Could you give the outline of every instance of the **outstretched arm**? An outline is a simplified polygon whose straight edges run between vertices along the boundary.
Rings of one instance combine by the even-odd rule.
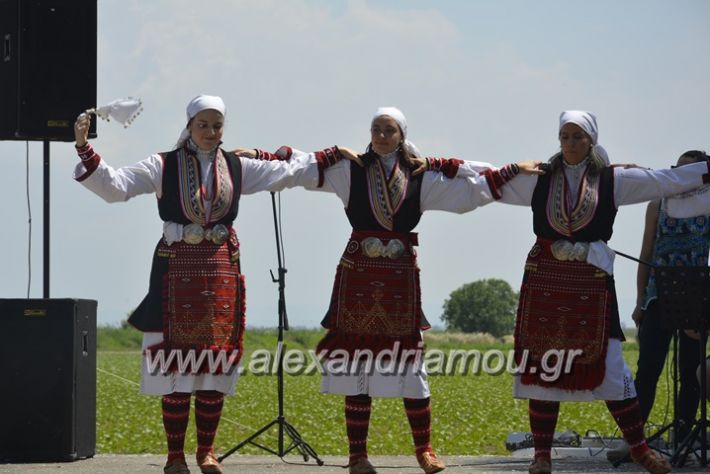
[[[240,157],[242,169],[242,194],[251,194],[262,191],[278,192],[284,189],[298,186],[309,187],[316,184],[318,176],[317,163],[313,155],[301,153],[293,153],[286,159],[259,159]]]
[[[483,162],[463,160],[452,158],[427,158],[428,170],[440,172],[448,178],[476,178],[480,175],[487,175],[491,194],[494,199],[504,203],[517,205],[530,206],[533,192],[537,182],[537,176],[545,173],[541,161],[531,160],[522,161],[512,165],[508,165],[500,169],[489,163]]]
[[[467,212],[481,206],[502,198],[507,187],[523,176],[515,178],[521,173],[528,175],[538,175],[544,173],[539,168],[540,161],[523,161],[515,164],[507,165],[502,168],[484,168],[482,173],[473,172],[470,176],[453,179],[447,178],[444,173],[426,173],[422,182],[421,205],[421,210],[442,210],[460,213]]]
[[[666,200],[666,210],[669,216],[676,218],[685,218],[703,215],[710,215],[710,185],[707,184],[694,190],[671,197]]]
[[[348,148],[335,146],[311,153],[307,153],[288,147],[282,147],[274,154],[258,150],[236,149],[235,153],[242,157],[242,164],[244,172],[242,193],[247,194],[264,190],[275,191],[296,186],[301,186],[311,190],[335,191],[346,205],[349,192],[349,160],[354,161],[362,166],[360,155]]]
[[[356,161],[360,167],[363,165],[360,154],[346,147],[337,147],[338,154],[326,154],[322,152],[314,152],[321,165],[318,169],[317,185],[306,188],[315,191],[322,191],[334,193],[339,197],[345,208],[347,208],[349,201],[351,178],[351,166],[350,161]]]
[[[672,169],[653,170],[641,168],[614,168],[614,194],[616,206],[632,204],[658,199],[689,191],[710,183],[709,162],[703,161],[682,166]]]
[[[523,204],[528,205],[532,197],[532,193],[534,186],[530,189],[526,187],[516,186],[516,180],[519,180],[520,175],[534,177],[536,177],[545,173],[541,166],[542,162],[534,160],[526,160],[513,164],[507,165],[499,169],[486,170],[484,174],[486,177],[494,197],[497,200],[503,200],[503,194],[506,189],[511,188],[515,191],[512,196],[516,196],[523,191],[527,191],[525,196],[527,199],[529,192],[529,199]],[[508,202],[512,204],[517,204],[517,202]],[[534,183],[538,182],[535,178]]]
[[[291,157],[293,151],[291,147],[283,146],[273,153],[260,149],[238,148],[231,151],[239,157],[255,159],[266,161],[288,161]]]

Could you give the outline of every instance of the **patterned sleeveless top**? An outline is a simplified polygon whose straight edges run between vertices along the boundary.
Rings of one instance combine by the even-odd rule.
[[[652,257],[652,263],[659,266],[708,266],[708,254],[710,250],[710,216],[699,216],[687,218],[673,218],[668,215],[666,209],[666,200],[662,199],[659,209],[658,223]],[[651,271],[645,293],[644,310],[649,302],[657,298],[657,291],[654,272]]]

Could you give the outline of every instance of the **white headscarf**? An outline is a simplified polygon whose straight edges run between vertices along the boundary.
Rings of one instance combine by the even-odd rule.
[[[607,152],[598,142],[598,130],[597,121],[595,115],[589,112],[577,110],[569,110],[561,113],[559,120],[559,132],[565,124],[570,123],[576,124],[586,132],[590,137],[595,151],[604,161],[606,166],[610,166],[610,161]]]
[[[379,107],[372,118],[371,125],[373,124],[376,119],[382,116],[388,116],[395,120],[395,121],[400,127],[404,140],[404,144],[405,150],[417,157],[422,157],[417,147],[412,142],[407,139],[407,122],[405,116],[398,108],[389,106],[391,107]]]
[[[186,108],[187,123],[199,113],[205,110],[216,110],[226,117],[226,107],[222,99],[218,96],[200,95],[191,100],[188,104]],[[177,148],[181,147],[184,142],[190,137],[190,132],[187,126],[181,131],[176,147]]]

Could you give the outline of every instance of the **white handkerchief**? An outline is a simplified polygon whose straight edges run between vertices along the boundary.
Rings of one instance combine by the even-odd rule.
[[[141,99],[128,97],[126,98],[117,99],[105,105],[100,107],[95,110],[96,115],[109,122],[111,118],[120,123],[126,128],[130,125],[141,112],[143,109]]]
[[[615,258],[615,253],[606,243],[600,240],[589,243],[589,249],[586,262],[604,271],[609,275],[613,275],[613,266]]]
[[[171,221],[163,222],[163,232],[164,240],[169,247],[172,243],[180,241],[183,239],[183,225]]]

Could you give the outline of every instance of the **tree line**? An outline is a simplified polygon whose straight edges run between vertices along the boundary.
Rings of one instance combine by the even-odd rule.
[[[451,292],[449,298],[444,301],[442,318],[448,329],[454,329],[464,332],[485,332],[497,337],[512,334],[514,327],[519,294],[504,280],[491,278],[479,280],[465,284]]]

